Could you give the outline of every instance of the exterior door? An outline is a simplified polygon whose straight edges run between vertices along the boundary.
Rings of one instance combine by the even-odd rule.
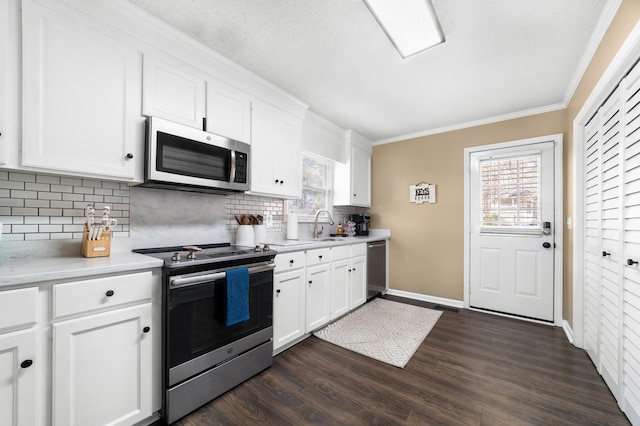
[[[554,216],[554,142],[544,142],[515,147],[495,149],[470,153],[470,246],[469,297],[470,307],[546,321],[554,322],[554,235],[555,231]]]

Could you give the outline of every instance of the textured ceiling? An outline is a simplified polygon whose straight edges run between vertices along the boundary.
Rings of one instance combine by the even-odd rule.
[[[563,107],[569,99],[603,33],[603,27],[618,4],[619,0],[432,0],[446,38],[445,43],[403,60],[361,0],[129,0],[129,1],[256,74],[282,88],[309,105],[311,110],[344,128],[353,128],[374,141],[391,140],[412,135],[425,134],[503,116],[514,116]]]

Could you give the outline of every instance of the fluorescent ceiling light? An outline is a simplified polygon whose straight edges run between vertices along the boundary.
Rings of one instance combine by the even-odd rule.
[[[403,58],[407,57],[446,41],[430,0],[364,0],[365,4],[370,10],[393,44]]]

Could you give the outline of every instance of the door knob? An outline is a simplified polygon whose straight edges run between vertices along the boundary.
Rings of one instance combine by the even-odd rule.
[[[638,264],[638,261],[634,261],[633,259],[627,259],[626,263],[627,263],[628,266],[633,266],[634,264]]]
[[[551,246],[552,245],[548,242],[544,242],[543,245],[544,248],[550,248]]]
[[[610,256],[611,253],[604,251],[603,250],[602,255],[603,257]]]

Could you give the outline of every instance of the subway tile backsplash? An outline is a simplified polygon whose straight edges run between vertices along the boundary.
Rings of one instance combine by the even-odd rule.
[[[124,183],[81,178],[77,178],[8,171],[0,171],[0,220],[3,224],[2,239],[6,241],[19,241],[65,239],[81,239],[85,220],[85,209],[87,204],[93,203],[99,213],[105,205],[111,206],[111,216],[119,222],[114,229],[114,237],[129,237],[130,223],[130,188]]]
[[[149,190],[134,190],[125,183],[92,179],[48,175],[24,172],[0,171],[0,218],[3,241],[20,241],[70,239],[81,239],[85,221],[85,208],[88,203],[93,203],[98,214],[106,204],[111,207],[111,216],[119,221],[113,233],[114,238],[141,235],[150,225],[146,218],[151,199],[165,196]],[[233,242],[237,225],[235,215],[248,214],[271,215],[273,226],[266,231],[276,239],[284,237],[284,200],[247,194],[216,195],[224,206],[224,218],[219,218],[224,222],[222,232],[226,232],[226,239]],[[198,197],[189,198],[188,204],[197,204],[184,207],[180,202],[167,203],[175,211],[166,213],[180,221],[186,207],[195,211],[210,211],[213,205],[218,205],[218,201],[212,202],[207,194],[200,202]],[[367,210],[347,207],[335,207],[334,218],[338,221],[349,214]],[[192,217],[185,225],[193,227],[198,226]],[[212,223],[202,223],[202,228],[210,229]]]

